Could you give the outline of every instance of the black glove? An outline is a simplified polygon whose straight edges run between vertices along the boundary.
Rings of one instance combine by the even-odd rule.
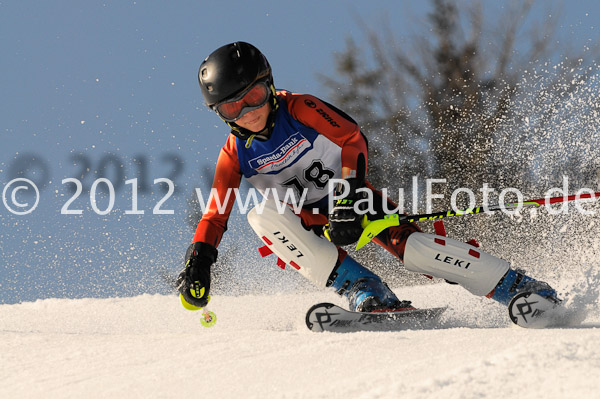
[[[208,302],[209,298],[211,275],[210,270],[212,264],[216,261],[218,253],[217,249],[211,245],[201,242],[197,242],[190,245],[186,252],[185,263],[185,267],[180,273],[177,280],[178,291],[180,292],[183,305],[188,309],[193,310],[197,310],[206,306]]]
[[[358,240],[363,230],[361,223],[363,216],[358,214],[355,206],[357,201],[364,198],[363,193],[356,193],[361,183],[356,178],[352,178],[345,180],[350,184],[350,189],[348,195],[342,199],[337,199],[329,215],[329,236],[332,242],[338,246],[354,244]],[[340,195],[343,191],[342,183],[338,183],[335,192],[336,195]]]

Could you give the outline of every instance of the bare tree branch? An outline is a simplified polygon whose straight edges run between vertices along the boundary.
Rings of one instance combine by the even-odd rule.
[[[385,159],[371,158],[371,170],[386,173],[378,177],[387,186],[400,186],[407,181],[407,176],[430,173],[445,177],[459,176],[457,184],[468,185],[484,179],[493,183],[500,175],[523,180],[530,175],[525,167],[518,177],[505,172],[493,173],[498,167],[498,152],[507,153],[508,149],[499,151],[497,143],[525,146],[530,140],[528,135],[513,127],[529,116],[515,106],[527,97],[538,113],[542,104],[547,109],[557,108],[565,96],[597,72],[596,66],[586,71],[598,50],[577,54],[562,61],[554,76],[542,86],[524,79],[533,79],[532,70],[554,60],[563,50],[556,46],[557,18],[536,18],[531,14],[534,7],[547,7],[547,15],[558,15],[551,3],[528,0],[515,0],[508,3],[504,14],[493,14],[493,21],[485,20],[484,3],[479,1],[458,4],[448,0],[431,0],[432,10],[428,15],[428,24],[409,46],[401,46],[387,25],[376,30],[365,23],[360,23],[369,51],[361,50],[351,38],[347,41],[345,50],[337,59],[337,78],[323,78],[324,82],[337,102],[355,116],[368,135],[377,135],[370,148],[377,154],[386,155]],[[552,114],[542,113],[530,121],[540,129],[552,120]],[[390,165],[390,156],[394,157],[396,165]],[[511,158],[507,165],[518,161]],[[525,150],[521,156],[529,156]]]

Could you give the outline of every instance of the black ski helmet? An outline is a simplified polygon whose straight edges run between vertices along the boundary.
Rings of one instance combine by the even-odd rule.
[[[206,104],[212,109],[218,104],[241,93],[257,82],[264,81],[269,89],[269,97],[267,101],[271,104],[271,111],[265,127],[265,131],[256,133],[240,127],[234,122],[226,122],[235,136],[243,140],[248,140],[247,147],[251,144],[252,138],[262,133],[269,133],[274,126],[275,114],[278,108],[278,103],[275,90],[271,68],[265,56],[254,46],[245,42],[234,42],[218,48],[205,59],[199,67],[198,78]]]
[[[235,42],[218,48],[203,61],[199,69],[198,78],[206,104],[210,107],[236,95],[249,87],[256,82],[262,79],[266,80],[269,87],[273,82],[272,70],[265,56],[254,46],[245,42]]]

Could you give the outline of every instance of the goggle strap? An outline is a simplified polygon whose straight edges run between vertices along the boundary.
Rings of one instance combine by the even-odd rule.
[[[250,148],[251,145],[253,140],[257,135],[258,134],[251,134],[249,138],[246,141],[245,147],[246,149]]]

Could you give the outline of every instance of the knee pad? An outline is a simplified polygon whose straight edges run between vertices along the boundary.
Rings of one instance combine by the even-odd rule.
[[[304,228],[299,216],[295,214],[290,207],[271,199],[267,199],[264,203],[252,209],[248,214],[248,222],[259,237],[278,258],[295,268],[302,275],[320,287],[325,287],[338,259],[338,251],[336,246],[329,241]]]
[[[408,237],[404,257],[404,262],[407,269],[411,271],[430,275],[457,283],[475,295],[483,296],[490,293],[509,269],[510,264],[506,261],[484,252],[468,244],[442,236],[420,233],[413,233]]]

